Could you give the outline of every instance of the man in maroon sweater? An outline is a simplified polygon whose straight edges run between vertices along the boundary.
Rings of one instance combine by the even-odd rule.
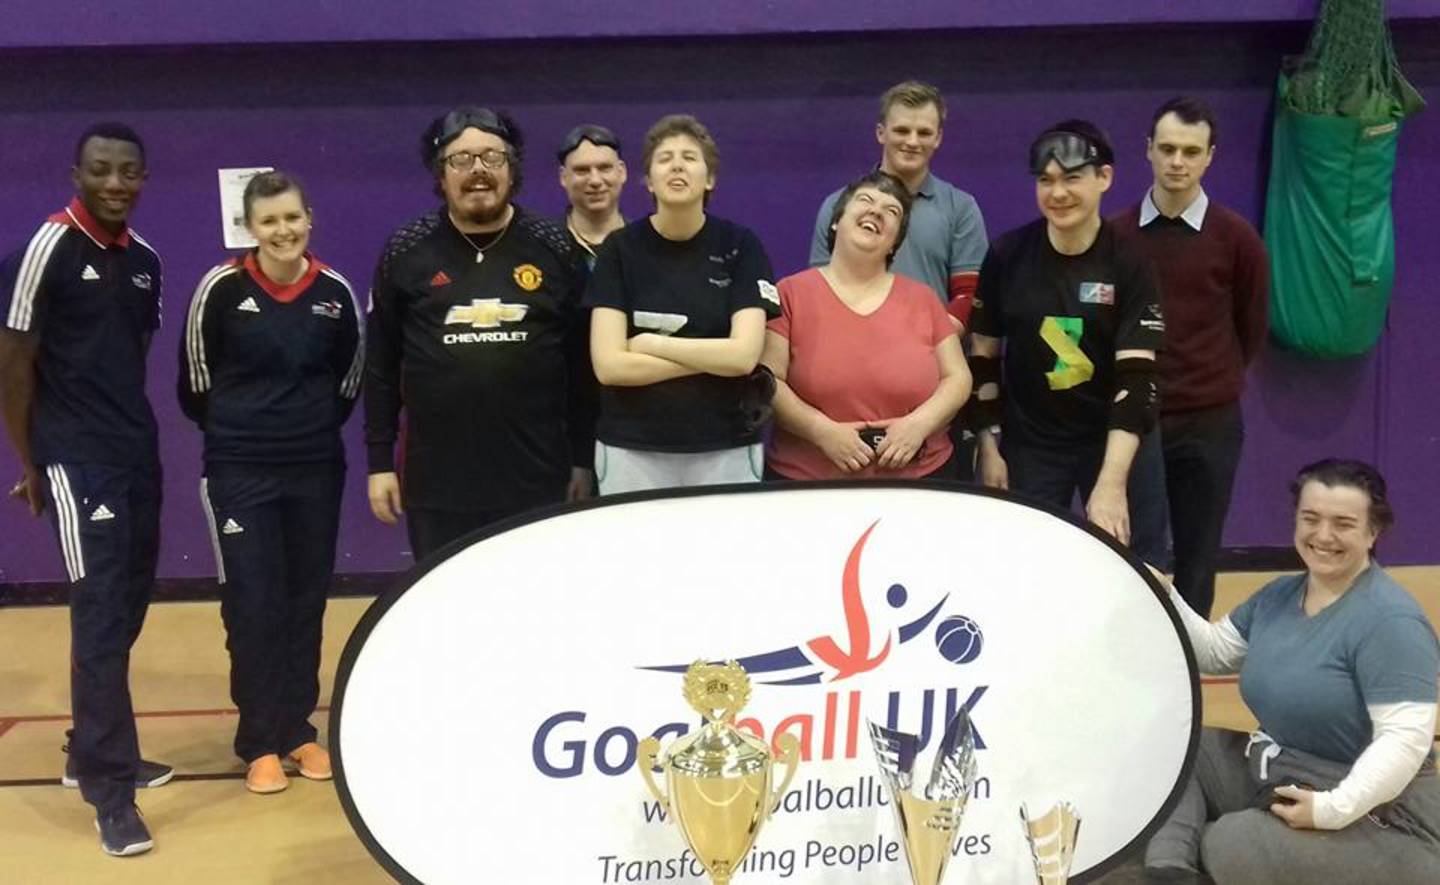
[[[1159,356],[1161,431],[1175,560],[1175,583],[1185,600],[1198,612],[1208,615],[1213,602],[1216,562],[1244,433],[1239,404],[1246,368],[1262,347],[1267,327],[1268,261],[1261,238],[1243,217],[1209,199],[1200,183],[1215,154],[1216,121],[1212,109],[1197,99],[1181,97],[1166,102],[1154,114],[1146,151],[1154,172],[1154,184],[1138,205],[1114,219],[1118,234],[1134,238],[1148,254],[1160,277],[1166,326],[1165,345]]]

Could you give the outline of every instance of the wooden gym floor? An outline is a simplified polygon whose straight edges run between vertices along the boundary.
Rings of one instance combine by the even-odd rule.
[[[132,688],[144,755],[176,766],[176,781],[137,797],[156,838],[156,850],[134,858],[109,858],[99,850],[91,811],[76,791],[59,786],[64,731],[68,724],[68,616],[65,607],[0,608],[0,883],[183,883],[383,883],[391,880],[369,856],[346,822],[332,783],[309,782],[295,776],[288,791],[272,796],[254,796],[243,789],[241,765],[231,751],[235,715],[228,696],[228,664],[217,602],[153,604],[132,659]],[[329,602],[321,679],[325,706],[343,644],[371,600],[344,597]],[[1208,680],[1204,686],[1205,723],[1247,730],[1254,724],[1232,680]],[[1391,573],[1419,599],[1433,622],[1440,625],[1440,566],[1391,569]],[[1268,573],[1234,573],[1221,575],[1216,612],[1228,611],[1272,576]],[[313,719],[324,735],[325,712]]]

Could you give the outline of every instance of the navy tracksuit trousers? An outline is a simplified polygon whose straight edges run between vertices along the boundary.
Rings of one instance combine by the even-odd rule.
[[[209,463],[202,485],[202,498],[215,540],[222,597],[221,608],[231,660],[231,696],[240,713],[233,750],[247,763],[267,754],[283,755],[316,738],[316,728],[308,721],[320,697],[318,674],[326,597],[333,570],[345,466],[341,462],[324,462],[282,465]]]
[[[65,463],[45,466],[52,517],[71,584],[71,693],[73,728],[69,748],[84,799],[103,813],[133,804],[139,747],[129,686],[129,653],[141,630],[154,586],[158,556],[161,495],[160,466],[126,467],[88,463]]]

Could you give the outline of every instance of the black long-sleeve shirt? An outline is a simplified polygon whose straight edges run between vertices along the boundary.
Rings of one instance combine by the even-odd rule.
[[[454,226],[443,209],[406,224],[390,238],[375,275],[368,319],[366,430],[370,473],[394,471],[399,414],[404,409],[403,493],[408,507],[462,512],[535,506],[562,501],[572,466],[590,467],[593,457],[596,388],[588,354],[588,317],[579,305],[588,273],[583,257],[561,226],[516,207],[512,222],[498,235],[464,237]]]
[[[349,284],[340,274],[312,257],[306,275],[286,287],[267,279],[250,254],[242,261],[230,261],[213,268],[203,277],[192,299],[180,348],[179,397],[183,412],[205,430],[205,462],[292,463],[344,460],[339,431],[352,410],[361,385],[365,355],[357,302]]]

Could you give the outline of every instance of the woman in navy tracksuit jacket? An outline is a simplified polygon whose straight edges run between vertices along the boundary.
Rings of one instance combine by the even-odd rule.
[[[234,750],[248,765],[246,787],[257,793],[279,792],[289,784],[281,760],[295,764],[303,776],[324,780],[332,775],[328,753],[315,742],[317,732],[308,720],[319,698],[318,673],[323,616],[334,560],[345,465],[340,429],[354,406],[363,374],[364,353],[360,312],[348,281],[307,251],[312,215],[299,182],[282,172],[268,172],[251,179],[244,193],[245,220],[259,247],[212,269],[202,278],[191,303],[180,353],[179,391],[182,408],[205,432],[205,474],[200,491],[215,545],[231,668],[231,695],[240,712]]]

